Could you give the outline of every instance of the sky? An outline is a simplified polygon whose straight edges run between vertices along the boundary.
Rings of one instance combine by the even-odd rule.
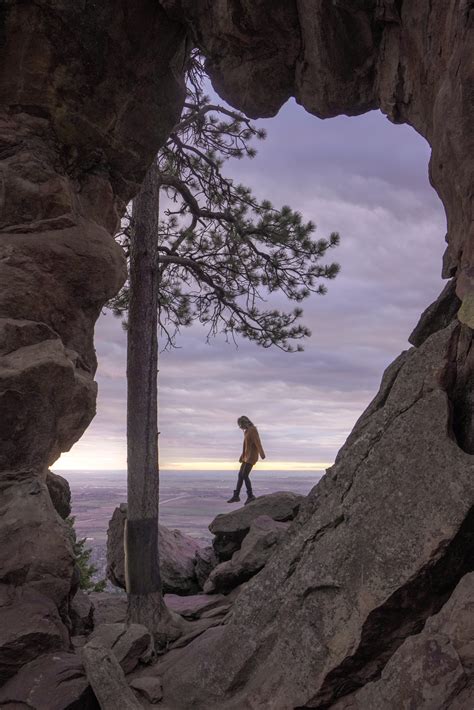
[[[308,114],[292,100],[273,119],[255,122],[268,130],[267,140],[258,143],[258,157],[229,163],[226,172],[251,187],[259,198],[269,198],[276,207],[287,203],[317,224],[316,237],[339,231],[342,244],[328,256],[341,264],[341,273],[328,286],[327,296],[312,295],[304,304],[303,322],[310,327],[313,336],[304,342],[305,352],[289,354],[276,349],[265,350],[240,339],[237,347],[220,337],[207,342],[206,329],[196,324],[182,331],[177,342],[178,348],[161,354],[159,375],[160,467],[173,470],[229,470],[236,467],[241,448],[242,433],[236,425],[237,416],[246,415],[257,425],[268,458],[258,468],[318,471],[329,466],[359,416],[376,393],[385,367],[402,351],[410,347],[407,339],[422,312],[438,295],[444,285],[440,275],[446,225],[444,210],[428,179],[429,146],[411,127],[393,125],[378,111],[358,117],[341,117],[322,121]],[[55,470],[126,469],[126,337],[119,320],[105,311],[96,325],[99,394],[96,417],[80,441],[54,465]]]

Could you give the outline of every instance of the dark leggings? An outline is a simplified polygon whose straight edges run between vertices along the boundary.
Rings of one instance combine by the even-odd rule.
[[[252,495],[252,487],[249,476],[251,471],[253,467],[253,464],[242,462],[238,476],[236,491],[238,495],[240,492],[244,481],[248,495]]]

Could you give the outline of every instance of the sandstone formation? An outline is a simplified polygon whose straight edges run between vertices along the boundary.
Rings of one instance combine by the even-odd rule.
[[[474,686],[474,573],[464,576],[450,598],[439,613],[429,618],[422,632],[407,639],[389,661],[383,670],[380,679],[368,684],[358,691],[333,706],[335,710],[397,710],[401,707],[412,707],[422,710],[430,708],[447,708],[460,710],[471,706]]]
[[[159,543],[160,565],[163,593],[180,594],[195,594],[199,589],[195,571],[196,553],[200,546],[197,541],[177,530],[171,530],[159,524]],[[125,523],[127,512],[127,504],[121,504],[114,512],[109,524],[107,536],[107,578],[116,586],[125,589],[124,548],[123,544]]]
[[[265,515],[260,515],[251,522],[249,531],[243,541],[240,549],[234,553],[231,559],[220,564],[212,571],[204,586],[205,593],[220,592],[227,593],[239,585],[247,581],[261,570],[274,552],[288,528],[289,523],[280,523]]]
[[[228,513],[218,515],[209,526],[209,530],[214,534],[213,547],[220,562],[230,559],[234,553],[240,549],[242,542],[248,533],[253,521],[260,516],[265,515],[278,522],[286,522],[291,520],[295,517],[305,497],[291,492],[278,492],[259,497],[251,503]]]
[[[163,661],[163,708],[201,708],[328,708],[365,692],[386,695],[404,684],[404,663],[413,665],[413,653],[444,656],[450,710],[474,705],[472,681],[460,689],[461,675],[470,667],[452,632],[426,627],[431,636],[416,638],[426,619],[447,606],[460,580],[472,570],[474,402],[474,224],[472,218],[473,112],[472,3],[466,0],[404,2],[400,0],[263,0],[259,1],[145,0],[80,4],[70,0],[10,1],[0,14],[0,588],[1,667],[4,679],[40,654],[65,650],[67,611],[73,573],[73,557],[68,533],[55,511],[45,484],[47,467],[82,435],[95,411],[93,327],[102,306],[124,280],[124,259],[111,237],[126,201],[134,194],[155,151],[176,120],[183,97],[181,77],[186,34],[205,51],[213,83],[221,95],[251,116],[272,116],[291,95],[315,116],[353,115],[378,107],[393,121],[411,124],[431,144],[430,178],[446,209],[448,231],[442,276],[451,279],[461,306],[452,324],[455,300],[445,309],[446,293],[426,316],[414,339],[417,347],[403,354],[387,369],[379,393],[357,424],[333,467],[312,493],[273,558],[242,592],[226,624],[208,630],[186,648],[173,651]],[[420,677],[421,701],[431,702]],[[91,675],[99,656],[90,652]],[[48,618],[46,631],[38,617]]]
[[[462,576],[473,567],[472,549],[474,489],[471,456],[460,449],[451,428],[452,408],[446,388],[453,359],[452,349],[464,327],[455,323],[429,337],[422,346],[403,353],[385,374],[380,391],[355,428],[332,468],[313,490],[278,549],[262,571],[248,583],[231,610],[231,619],[216,631],[208,647],[203,636],[192,655],[192,643],[182,663],[176,658],[172,669],[163,675],[164,698],[172,707],[215,708],[279,707],[283,710],[295,707],[326,708],[348,692],[375,679],[403,640],[421,629],[425,620],[444,604]]]
[[[24,585],[51,599],[65,614],[74,566],[70,541],[52,505],[45,484],[47,468],[77,441],[94,416],[96,395],[93,327],[104,303],[116,293],[125,277],[124,256],[112,237],[126,201],[134,194],[156,149],[178,117],[184,93],[180,74],[183,58],[184,29],[168,19],[158,3],[140,0],[131,6],[128,2],[79,4],[70,0],[49,0],[44,3],[12,1],[2,5],[0,16],[0,550],[0,584]],[[4,626],[2,606],[0,626]]]

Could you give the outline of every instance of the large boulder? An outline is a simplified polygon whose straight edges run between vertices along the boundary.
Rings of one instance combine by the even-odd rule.
[[[159,524],[159,547],[161,579],[164,593],[179,594],[185,595],[198,593],[199,588],[195,572],[196,552],[201,547],[195,539],[177,530],[171,530]],[[127,504],[121,504],[114,512],[110,521],[107,534],[107,578],[116,586],[125,589],[124,547],[124,529],[127,512]]]
[[[462,327],[455,323],[429,337],[422,345],[403,354],[386,372],[379,393],[356,425],[333,466],[307,498],[284,540],[261,572],[247,583],[232,608],[230,618],[214,637],[214,642],[182,656],[185,668],[178,657],[171,672],[163,674],[164,699],[182,709],[265,707],[269,697],[280,710],[301,706],[330,708],[341,696],[376,679],[405,638],[420,631],[426,620],[443,606],[463,575],[472,568],[472,538],[474,527],[474,480],[472,474],[472,457],[459,446],[452,426],[455,407],[449,399],[456,382],[456,367]]]
[[[281,540],[289,527],[289,523],[278,522],[266,515],[261,515],[251,522],[249,531],[243,541],[240,549],[232,556],[231,560],[223,562],[214,568],[204,586],[204,591],[209,594],[215,592],[227,593],[242,583],[247,581],[261,570],[274,552],[276,547]]]
[[[200,547],[199,543],[193,538],[177,530],[172,530],[160,524],[158,538],[160,561],[160,569],[164,593],[170,593],[186,595],[198,593],[199,589],[195,571],[196,554]]]
[[[100,707],[86,677],[81,660],[76,654],[62,651],[45,655],[23,666],[19,672],[0,689],[0,706],[6,710],[14,710],[22,708],[33,710],[100,710]]]
[[[383,670],[380,679],[366,685],[360,690],[341,700],[333,706],[334,710],[397,710],[402,707],[424,710],[439,710],[474,707],[474,572],[462,578],[448,601],[437,614],[429,618],[422,632],[407,639],[391,658]]]
[[[209,526],[209,530],[214,534],[213,547],[220,561],[229,560],[236,551],[240,549],[243,540],[248,533],[252,522],[263,514],[278,522],[286,522],[294,519],[305,496],[289,492],[277,492],[262,496],[251,503],[231,512],[218,515]]]
[[[68,631],[59,616],[56,606],[49,598],[26,588],[16,588],[12,586],[0,585],[0,685],[18,672],[21,667],[40,656],[48,653],[67,650],[69,643]]]

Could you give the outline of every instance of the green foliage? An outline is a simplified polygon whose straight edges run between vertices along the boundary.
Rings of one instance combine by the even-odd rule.
[[[339,236],[335,231],[326,238],[314,239],[315,224],[287,205],[277,210],[269,200],[259,200],[249,188],[225,176],[222,168],[229,159],[253,158],[257,152],[250,142],[264,139],[267,135],[242,114],[222,106],[212,104],[203,89],[205,75],[201,57],[195,52],[191,57],[188,69],[188,94],[181,119],[158,155],[153,169],[157,171],[158,195],[163,217],[159,224],[157,276],[159,283],[159,323],[168,345],[172,345],[180,328],[188,326],[196,319],[209,326],[209,335],[224,333],[228,339],[240,335],[264,347],[275,345],[286,351],[302,350],[300,343],[295,347],[293,343],[311,335],[309,329],[297,321],[303,316],[300,306],[288,311],[267,306],[268,299],[281,294],[298,305],[313,293],[323,295],[327,290],[322,280],[333,280],[339,271],[338,263],[321,264],[327,252],[339,245]],[[128,309],[129,287],[127,282],[111,305],[116,315],[123,316]],[[119,239],[128,254],[130,232],[134,229],[133,212],[125,220]]]
[[[106,584],[106,580],[102,580],[95,582],[93,578],[98,571],[96,567],[90,562],[91,550],[85,547],[87,538],[78,539],[74,528],[75,516],[69,516],[66,520],[71,530],[71,536],[76,562],[79,572],[80,578],[79,585],[84,591],[101,592],[105,590]]]

